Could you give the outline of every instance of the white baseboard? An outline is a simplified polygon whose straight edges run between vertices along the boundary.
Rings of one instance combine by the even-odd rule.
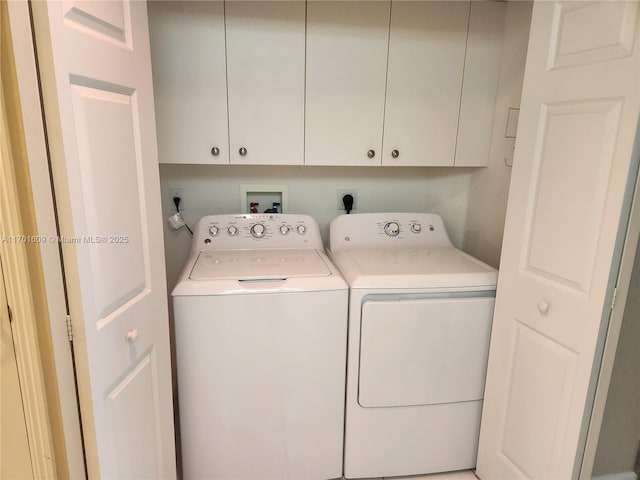
[[[593,477],[592,480],[638,480],[638,477],[635,472],[618,472],[620,473],[615,473],[602,475]]]

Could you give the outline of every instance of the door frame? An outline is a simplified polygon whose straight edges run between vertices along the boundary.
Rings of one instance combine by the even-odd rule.
[[[38,242],[39,266],[39,281],[44,287],[44,293],[35,298],[49,318],[41,319],[37,329],[33,308],[32,278],[27,263],[25,244],[7,245],[13,249],[17,246],[21,254],[19,263],[7,262],[5,273],[10,284],[14,284],[22,295],[21,302],[31,305],[31,317],[15,340],[16,355],[27,355],[31,370],[23,378],[33,379],[22,393],[25,400],[25,410],[33,419],[32,425],[27,419],[28,437],[40,440],[33,443],[32,461],[39,462],[38,468],[34,467],[35,478],[86,478],[84,454],[71,344],[68,337],[66,320],[67,312],[63,271],[58,243],[54,192],[51,183],[46,135],[41,106],[39,80],[29,4],[28,0],[6,2],[14,60],[15,84],[14,88],[21,117],[10,121],[22,124],[24,148],[21,168],[28,171],[30,185],[19,185],[31,199],[29,207],[36,233],[47,241]],[[12,162],[2,162],[0,173],[0,188],[10,195],[0,198],[0,211],[4,222],[11,221],[9,232],[23,232],[23,227],[15,204],[20,206],[14,168]],[[44,388],[43,368],[47,370],[47,375],[55,376],[55,390]],[[48,350],[48,360],[53,359],[53,365],[43,366],[41,355],[42,349]],[[44,323],[49,332],[41,332]],[[0,252],[4,252],[5,245],[0,244]],[[52,237],[56,237],[56,241],[48,241]],[[15,314],[17,308],[11,302]],[[5,225],[1,225],[3,236]]]
[[[11,324],[19,381],[19,386],[25,419],[32,470],[35,478],[55,478],[55,463],[44,382],[36,322],[24,234],[20,214],[14,205],[20,205],[14,167],[15,160],[11,145],[8,114],[5,102],[7,91],[3,88],[0,94],[0,256],[2,260],[7,302],[12,320]]]
[[[45,134],[43,130],[29,10],[27,0],[7,1],[20,95],[24,126],[29,135],[25,137],[33,186],[32,191],[39,230],[48,231],[55,230],[55,215],[46,150]],[[630,277],[640,232],[640,176],[638,178],[617,281],[616,304],[609,321],[606,338],[580,475],[580,479],[587,479],[591,476],[621,324],[627,297]],[[18,363],[23,370],[21,377],[34,379],[22,388],[26,408],[30,409],[27,420],[30,438],[37,440],[31,443],[33,461],[39,463],[34,473],[45,478],[54,478],[52,446],[44,393],[37,335],[32,316],[30,325],[13,326],[21,331],[16,336],[16,353],[24,356]],[[73,371],[67,336],[53,334],[53,347],[56,357],[61,408],[65,430],[64,434],[70,478],[84,477],[84,463]],[[28,312],[31,300],[29,278],[24,248],[0,243],[2,258],[17,258],[12,262],[6,261],[6,274],[14,292],[6,292],[15,315],[21,307]],[[64,292],[60,259],[57,249],[41,247],[41,253],[51,322],[61,322],[55,315],[66,310],[63,298],[48,292]],[[12,206],[17,204],[15,177],[12,165],[4,160],[4,153],[0,161],[0,190],[9,194],[0,196],[0,234],[20,230],[14,222],[19,220]],[[49,452],[49,461],[40,452]],[[638,155],[637,143],[634,155]],[[60,328],[52,328],[52,333]]]
[[[591,480],[610,385],[619,338],[625,311],[631,278],[640,237],[640,119],[636,128],[636,136],[633,148],[631,165],[627,182],[627,192],[621,216],[623,216],[619,233],[617,251],[611,266],[608,293],[612,307],[609,315],[603,314],[601,329],[601,342],[605,344],[597,350],[601,355],[594,360],[594,369],[592,373],[592,401],[589,418],[585,418],[583,425],[583,438],[582,461],[576,460],[576,466],[580,465],[579,480]]]

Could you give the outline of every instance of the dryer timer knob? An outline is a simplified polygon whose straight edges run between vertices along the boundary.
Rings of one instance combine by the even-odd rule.
[[[307,229],[308,228],[304,225],[298,225],[296,229],[298,233],[298,234],[302,235],[306,233]]]
[[[400,232],[400,227],[398,223],[396,222],[389,222],[384,225],[384,232],[389,236],[393,237],[397,236]]]
[[[238,234],[238,229],[236,226],[232,225],[230,226],[229,226],[227,230],[229,235],[234,236]]]

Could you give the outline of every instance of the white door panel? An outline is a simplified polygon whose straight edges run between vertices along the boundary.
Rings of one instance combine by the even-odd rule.
[[[615,1],[611,2],[600,2],[591,6],[586,2],[564,2],[557,5],[554,13],[552,37],[549,53],[548,69],[584,65],[595,62],[608,61],[629,56],[632,52],[634,43],[637,15],[639,4],[633,1]],[[585,25],[599,25],[596,29],[585,28]]]
[[[579,468],[583,425],[589,414],[590,384],[601,324],[608,317],[609,307],[606,303],[619,226],[625,221],[623,207],[639,111],[639,66],[637,38],[637,3],[631,2],[538,2],[534,6],[519,129],[509,201],[490,352],[477,471],[481,478],[571,478]]]
[[[74,344],[86,454],[91,478],[172,478],[176,474],[166,292],[163,253],[157,155],[146,10],[146,2],[50,2],[33,5],[52,167],[60,226],[65,272],[74,332]]]
[[[62,0],[62,12],[67,26],[82,31],[91,36],[105,40],[110,40],[117,44],[125,44],[129,46],[131,37],[130,24],[126,3],[119,1],[108,2],[104,1],[99,2],[89,1],[68,1]]]
[[[157,388],[155,357],[152,352],[147,352],[128,374],[107,392],[106,410],[106,422],[110,430],[109,434],[115,441],[115,449],[109,452],[113,456],[112,463],[120,465],[117,471],[105,474],[105,478],[112,477],[117,479],[120,472],[126,472],[130,478],[141,479],[145,478],[152,479],[163,478],[158,466],[158,451],[156,443],[149,440],[157,438],[161,432],[158,428],[161,419],[157,418],[153,413],[158,411],[158,405],[148,405],[149,393]],[[132,428],[130,426],[144,424],[146,429]],[[131,444],[136,445],[134,449],[130,448]]]
[[[523,270],[533,276],[544,277],[547,281],[561,284],[580,293],[589,294],[593,273],[596,252],[611,171],[612,156],[618,131],[621,102],[617,99],[570,102],[543,105],[540,117],[539,131],[545,132],[535,144],[533,174],[530,188],[534,195],[526,209],[524,259]],[[568,179],[575,179],[567,190],[565,185]]]

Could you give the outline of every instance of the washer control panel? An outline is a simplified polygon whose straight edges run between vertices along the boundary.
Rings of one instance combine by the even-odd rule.
[[[411,221],[405,225],[401,226],[399,222],[394,220],[384,223],[382,229],[387,236],[392,237],[398,237],[401,232],[409,232],[413,234],[419,234],[423,233],[423,226],[421,222],[415,221]],[[425,226],[430,232],[434,232],[436,227],[432,224],[429,224]]]
[[[341,215],[332,221],[330,227],[330,250],[336,251],[342,248],[362,248],[386,246],[393,245],[399,247],[436,246],[452,246],[442,220],[440,216],[435,214],[407,213],[367,213],[359,214]]]
[[[324,249],[317,222],[311,216],[292,214],[245,214],[243,215],[212,215],[201,218],[194,231],[193,249],[199,251],[205,249],[276,248],[315,248]]]

